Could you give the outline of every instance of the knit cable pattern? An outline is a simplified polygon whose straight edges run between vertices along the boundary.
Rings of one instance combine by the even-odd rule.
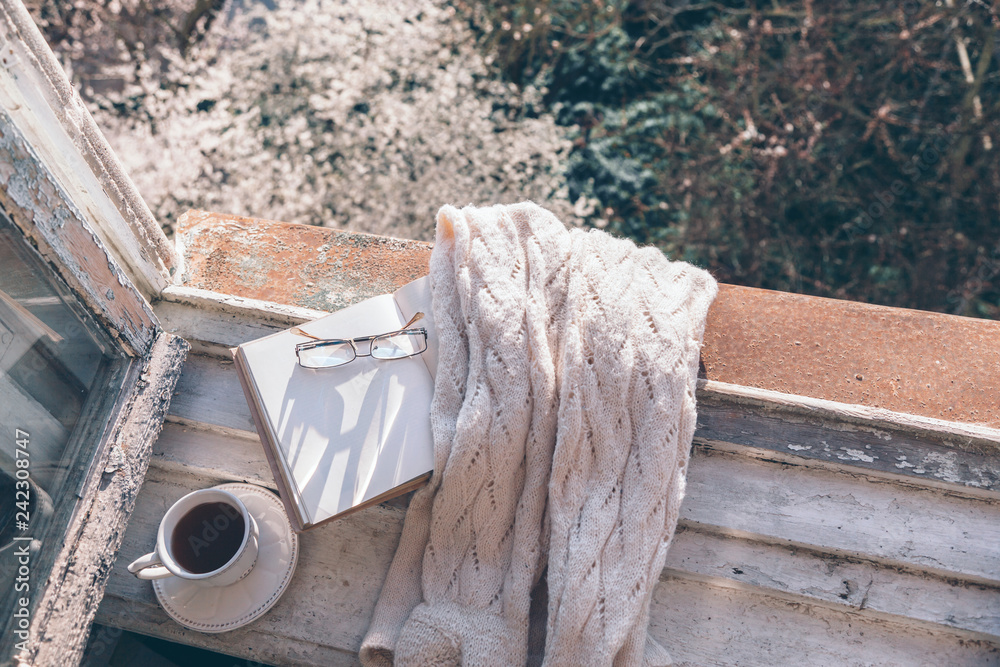
[[[551,213],[529,202],[512,206],[441,208],[431,266],[433,307],[440,349],[431,420],[436,453],[433,480],[412,499],[401,539],[360,654],[365,665],[515,665],[528,663],[529,613],[533,589],[547,571],[548,601],[543,658],[546,665],[669,665],[667,653],[646,634],[650,603],[677,520],[695,421],[695,385],[705,317],[718,288],[709,273],[598,231],[567,230]]]

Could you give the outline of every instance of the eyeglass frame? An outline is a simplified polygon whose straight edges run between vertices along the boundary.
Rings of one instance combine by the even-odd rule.
[[[428,333],[426,328],[409,329],[409,327],[423,317],[424,313],[418,312],[401,329],[376,335],[341,339],[322,339],[297,327],[291,329],[292,333],[312,338],[313,340],[296,344],[295,349],[298,364],[303,368],[314,370],[321,370],[325,368],[337,368],[348,364],[360,357],[371,357],[385,361],[389,361],[414,357],[426,351],[428,346]],[[423,350],[401,357],[384,358],[374,357],[372,351],[375,340],[389,337],[403,333],[411,335],[423,335]],[[350,344],[354,355],[351,359],[340,364],[325,367],[307,366],[302,363],[300,351],[326,346],[342,345],[346,343]],[[370,342],[368,354],[359,354],[357,342]]]

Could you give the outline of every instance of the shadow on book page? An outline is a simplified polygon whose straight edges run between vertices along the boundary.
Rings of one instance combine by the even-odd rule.
[[[317,523],[382,494],[431,469],[433,465],[429,417],[433,387],[423,362],[416,358],[388,362],[359,358],[344,366],[331,369],[306,369],[297,366],[288,379],[280,414],[276,422],[277,434],[305,507],[310,509],[312,523]]]

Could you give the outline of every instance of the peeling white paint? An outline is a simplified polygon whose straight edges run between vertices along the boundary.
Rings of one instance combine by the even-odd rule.
[[[0,68],[0,95],[5,100],[4,109],[7,118],[30,147],[30,160],[44,166],[46,175],[77,204],[82,221],[99,233],[102,245],[111,251],[146,298],[157,294],[169,283],[168,268],[175,265],[176,258],[172,247],[126,174],[118,159],[110,150],[102,134],[35,27],[29,14],[15,3],[5,3],[0,12],[3,18],[0,39],[4,44],[4,67]],[[64,197],[50,189],[43,189],[34,195],[24,192],[14,193],[20,207],[28,209],[33,202],[51,212]],[[68,221],[56,214],[45,222],[60,228]],[[148,262],[149,251],[156,257]],[[26,184],[15,182],[15,187]]]
[[[810,450],[813,448],[810,446],[797,445],[793,444],[788,444],[787,447],[789,450],[796,451],[801,451]]]
[[[933,476],[944,481],[951,482],[962,482],[963,478],[957,462],[957,455],[953,452],[944,453],[936,452],[929,452],[924,458],[922,462],[924,466],[936,468]]]
[[[857,449],[851,449],[842,447],[841,450],[846,453],[846,456],[838,453],[837,458],[841,460],[848,460],[868,462],[873,462],[877,458],[866,454],[863,450]]]
[[[115,472],[126,463],[126,457],[124,452],[120,446],[116,444],[111,449],[109,455],[108,462],[104,470],[104,474],[110,474]]]

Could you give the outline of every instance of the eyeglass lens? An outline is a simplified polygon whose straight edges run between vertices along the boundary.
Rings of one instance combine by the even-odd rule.
[[[406,331],[378,337],[372,341],[371,356],[377,359],[394,359],[403,358],[421,353],[426,349],[426,336],[421,332],[413,332]]]
[[[300,365],[309,368],[327,368],[342,365],[352,361],[356,357],[354,349],[349,343],[339,343],[337,344],[323,344],[313,347],[300,350],[298,354]]]

